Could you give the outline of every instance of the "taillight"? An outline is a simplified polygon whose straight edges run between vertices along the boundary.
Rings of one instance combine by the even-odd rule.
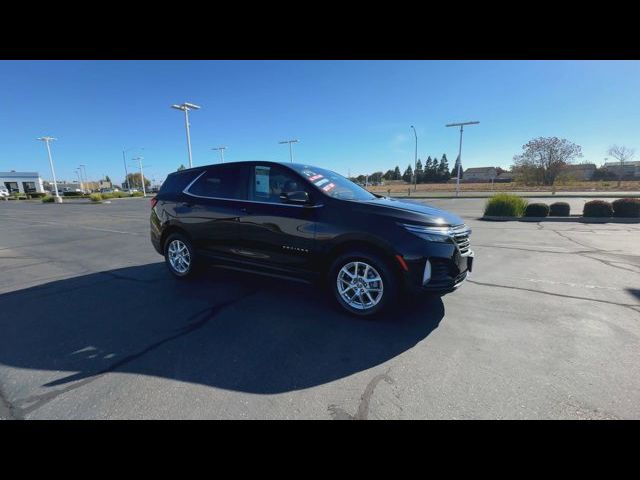
[[[158,201],[156,197],[152,197],[150,201],[151,205],[152,210],[156,205]]]

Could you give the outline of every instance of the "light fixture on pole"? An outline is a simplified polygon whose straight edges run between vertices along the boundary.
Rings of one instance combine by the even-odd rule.
[[[221,163],[224,163],[224,150],[228,147],[224,146],[220,146],[222,147],[216,147],[211,149],[214,150],[220,151],[221,159]]]
[[[456,195],[456,197],[459,196],[460,171],[461,167],[461,153],[462,145],[463,127],[466,125],[470,125],[479,124],[479,121],[472,121],[466,122],[448,124],[444,126],[449,127],[459,126],[460,128],[459,152],[457,163],[458,163],[457,168]]]
[[[192,155],[190,135],[190,126],[188,112],[191,110],[196,110],[202,108],[199,106],[191,103],[185,102],[180,105],[175,104],[170,107],[172,108],[184,111],[185,115],[185,121],[187,142],[189,162],[189,168],[192,168]]]
[[[415,127],[412,124],[411,127],[413,129],[415,137],[415,147],[414,168],[413,175],[414,177],[414,191],[416,190],[417,182],[417,141],[418,143],[417,135]]]
[[[55,203],[62,203],[62,199],[59,195],[55,173],[52,158],[50,147],[50,142],[56,140],[56,138],[47,136],[48,137],[40,137],[36,139],[45,142],[48,154],[48,157],[52,174],[54,186],[55,195],[54,199]]]
[[[293,139],[291,140],[280,141],[279,144],[284,144],[288,143],[289,144],[290,158],[291,163],[293,162],[292,149],[291,143],[296,143],[300,142],[296,139]]]

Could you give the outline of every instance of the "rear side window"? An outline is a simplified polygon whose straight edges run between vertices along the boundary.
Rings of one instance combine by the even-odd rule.
[[[170,174],[162,185],[159,191],[159,195],[166,194],[173,194],[182,192],[193,179],[202,172],[200,171],[190,171],[186,172],[177,172]]]
[[[213,198],[247,200],[248,172],[247,167],[241,166],[226,167],[219,167],[208,171],[203,175],[189,188],[188,193],[198,196]]]

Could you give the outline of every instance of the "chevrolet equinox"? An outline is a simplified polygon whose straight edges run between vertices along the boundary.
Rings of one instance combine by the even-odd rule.
[[[190,168],[170,174],[151,203],[151,241],[158,253],[163,255],[170,273],[179,278],[192,276],[206,262],[223,267],[282,277],[326,282],[338,304],[348,312],[361,316],[373,315],[393,304],[400,291],[444,294],[455,290],[472,270],[474,256],[469,243],[470,230],[456,215],[421,204],[396,200],[373,194],[342,176],[326,169],[301,164],[249,161]]]

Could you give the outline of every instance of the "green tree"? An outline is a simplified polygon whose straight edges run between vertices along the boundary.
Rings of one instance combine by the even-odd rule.
[[[395,175],[394,170],[391,170],[391,169],[387,171],[383,176],[385,180],[393,180],[395,179]]]
[[[416,182],[421,184],[424,180],[424,172],[422,163],[420,159],[418,159],[416,165]]]
[[[438,168],[438,175],[440,179],[440,181],[448,181],[450,177],[450,174],[448,162],[446,155],[447,154],[443,154],[440,161]]]
[[[463,176],[463,171],[464,171],[460,161],[460,157],[458,156],[456,160],[455,164],[451,171],[450,176],[452,178],[457,178],[458,166],[460,163],[460,177],[462,180]]]
[[[111,180],[109,176],[107,174],[105,177],[105,181],[111,183]]]
[[[411,165],[408,165],[408,166],[403,175],[402,178],[405,182],[410,183],[412,182],[413,178],[413,171]]]
[[[182,164],[177,168],[177,171],[181,171],[187,168]]]
[[[401,173],[399,167],[400,166],[396,166],[394,170],[394,180],[399,180],[402,178]]]
[[[552,185],[555,179],[562,170],[577,158],[582,156],[581,147],[578,145],[565,139],[561,139],[557,137],[539,137],[531,140],[523,146],[523,152],[515,156],[512,171],[525,181],[528,182],[534,181],[546,185]]]
[[[137,173],[129,173],[125,182],[127,186],[125,188],[142,188],[141,179],[141,175],[138,171]],[[149,179],[145,177],[144,182],[145,188],[151,185],[151,183]],[[124,183],[123,186],[124,187]]]

